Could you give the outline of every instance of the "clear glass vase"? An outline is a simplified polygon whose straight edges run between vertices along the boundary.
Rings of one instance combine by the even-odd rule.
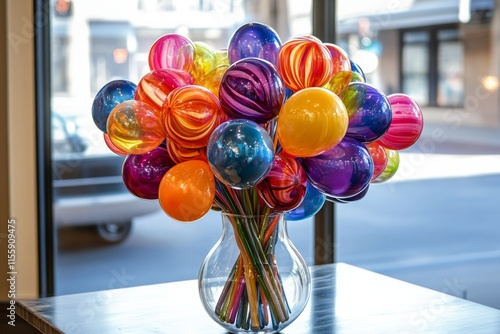
[[[311,277],[305,261],[289,239],[283,214],[271,214],[264,216],[251,216],[222,213],[222,233],[220,238],[208,254],[200,269],[198,281],[200,298],[208,314],[223,327],[233,333],[277,333],[291,323],[300,315],[308,301],[311,291]]]

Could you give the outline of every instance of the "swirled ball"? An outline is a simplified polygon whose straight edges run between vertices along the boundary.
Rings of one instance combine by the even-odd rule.
[[[177,164],[183,162],[190,160],[198,160],[207,161],[206,152],[206,147],[196,148],[189,148],[185,147],[181,144],[178,144],[172,140],[168,140],[166,144],[166,148],[172,160]]]
[[[193,65],[190,72],[192,75],[196,84],[199,84],[204,81],[207,74],[213,70],[216,66],[216,52],[208,44],[198,41],[193,42],[194,48],[194,54]]]
[[[271,171],[257,186],[259,194],[269,207],[279,211],[287,211],[292,210],[299,206],[305,195],[307,184],[307,177],[305,172],[301,165],[292,157],[285,154],[276,155],[272,164]]]
[[[203,87],[195,85],[190,85],[174,89],[168,96],[163,107],[164,122],[165,128],[168,138],[185,147],[190,148],[198,148],[206,146],[210,136],[214,129],[227,119],[220,106],[218,99],[207,89]]]
[[[298,37],[291,39],[283,44],[278,55],[277,69],[286,87],[290,88],[293,92],[309,87],[321,87],[328,83],[333,75],[333,66],[331,54],[327,47],[317,38],[313,36],[308,35]]]
[[[422,133],[424,124],[422,111],[416,102],[408,95],[398,93],[390,95],[387,97],[392,109],[392,121],[386,133],[380,138],[380,142],[384,147],[395,150],[400,150],[408,148],[416,142]]]
[[[185,71],[174,69],[157,69],[149,72],[142,77],[138,84],[135,94],[135,99],[148,104],[153,107],[156,112],[161,113],[162,107],[169,93],[175,88],[191,84],[193,84],[193,79],[191,75]]]
[[[188,38],[179,34],[174,33],[170,33],[160,37],[154,42],[149,51],[148,60],[150,70],[171,68],[183,70],[189,72],[193,66],[194,52],[194,46],[191,40]]]
[[[112,143],[121,151],[127,154],[142,154],[150,151],[159,146],[165,139],[165,132],[160,117],[154,112],[150,106],[140,101],[130,100],[118,104],[112,111],[109,116],[107,123],[107,132]]]
[[[236,119],[242,118],[256,122],[260,124],[265,123],[277,116],[279,112],[284,99],[284,87],[282,81],[275,68],[272,64],[265,60],[257,58],[246,58],[236,62],[229,67],[222,78],[219,90],[219,97],[221,105],[225,113],[230,117]]]
[[[396,150],[385,149],[387,157],[387,164],[383,172],[375,179],[370,182],[373,183],[382,183],[387,181],[391,179],[396,173],[399,168],[400,160],[399,152]]]
[[[362,142],[371,142],[376,140],[386,133],[391,123],[392,117],[392,113],[390,104],[386,96],[379,90],[369,84],[357,82],[349,84],[347,88],[342,92],[340,96],[346,107],[349,117],[349,123],[346,136],[356,139]]]
[[[281,46],[281,41],[276,31],[267,25],[261,23],[253,22],[242,25],[234,32],[229,41],[228,46],[228,57],[231,64],[241,59],[253,57],[264,59],[276,66],[277,57]]]

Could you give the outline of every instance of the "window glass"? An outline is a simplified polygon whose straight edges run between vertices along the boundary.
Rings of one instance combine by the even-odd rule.
[[[440,106],[459,106],[463,104],[464,92],[464,75],[463,44],[457,41],[447,41],[439,43],[438,50],[438,85],[437,104]]]
[[[412,44],[408,45],[405,45],[402,51],[403,64],[402,69],[403,73],[402,92],[412,96],[420,105],[427,105],[429,102],[428,98],[429,96],[429,67],[428,69],[429,62],[428,58],[429,58],[428,46],[424,44]]]
[[[420,138],[410,148],[399,151],[400,162],[396,176],[384,183],[371,185],[362,200],[336,204],[337,220],[337,260],[350,263],[400,279],[500,309],[500,290],[496,289],[500,275],[500,227],[497,223],[499,210],[491,196],[500,185],[500,117],[498,97],[499,77],[498,56],[499,46],[494,43],[500,36],[495,22],[500,18],[490,4],[478,11],[472,8],[467,20],[458,18],[460,1],[427,1],[421,0],[392,2],[367,0],[353,2],[340,0],[339,4],[338,23],[339,41],[352,58],[367,37],[380,43],[377,67],[371,68],[367,81],[387,93],[404,92],[419,102],[424,116],[424,127]],[[414,315],[424,322],[433,320],[421,313]]]

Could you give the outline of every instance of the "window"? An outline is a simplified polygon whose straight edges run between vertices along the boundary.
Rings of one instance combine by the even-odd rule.
[[[442,107],[462,107],[464,97],[464,52],[463,45],[459,37],[459,32],[457,28],[431,28],[423,30],[402,30],[402,40],[401,83],[403,92],[414,97],[416,101],[422,105]]]

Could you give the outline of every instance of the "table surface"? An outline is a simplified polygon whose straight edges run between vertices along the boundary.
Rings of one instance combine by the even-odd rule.
[[[500,311],[492,308],[391,278],[343,263],[311,267],[312,285],[311,299],[302,314],[281,333],[385,333],[463,333],[500,334]],[[128,288],[19,301],[17,305],[17,313],[26,320],[44,333],[208,333],[221,334],[227,332],[207,315],[199,300],[197,282],[190,280]]]

